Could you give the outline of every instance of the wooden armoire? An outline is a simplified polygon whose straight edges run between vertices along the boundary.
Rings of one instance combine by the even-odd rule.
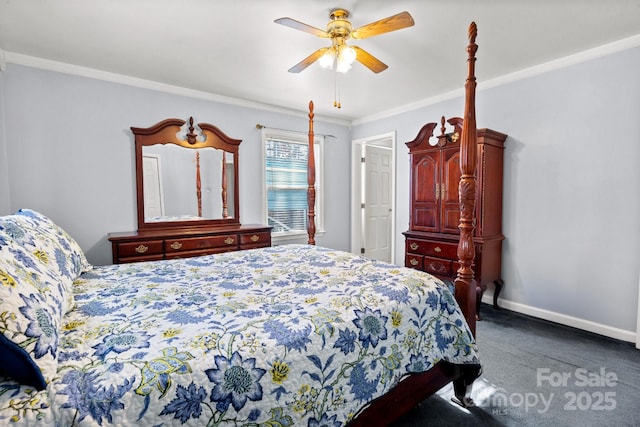
[[[459,267],[457,251],[460,213],[458,190],[460,178],[460,138],[463,120],[459,118],[452,118],[447,121],[453,128],[452,132],[446,133],[444,116],[441,122],[441,131],[434,146],[429,144],[438,123],[429,123],[423,126],[414,140],[406,143],[410,154],[410,219],[409,230],[405,232],[405,266],[425,271],[445,280],[454,281]],[[497,308],[497,300],[503,285],[501,277],[502,226],[503,151],[507,135],[488,129],[477,129],[477,184],[474,241],[475,250],[474,269],[477,286],[477,298],[476,317],[480,319],[479,307],[482,296],[489,283],[495,283],[493,305]]]

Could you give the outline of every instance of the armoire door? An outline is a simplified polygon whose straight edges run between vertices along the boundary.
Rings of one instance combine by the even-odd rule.
[[[431,151],[427,152],[417,153],[412,156],[412,163],[411,168],[412,172],[411,185],[413,208],[411,214],[410,227],[412,230],[428,232],[439,232],[440,224],[440,206],[439,202],[440,194],[440,180],[441,172],[439,151]]]
[[[459,202],[458,188],[461,175],[460,168],[460,155],[459,148],[457,145],[451,148],[446,148],[442,150],[442,165],[441,190],[440,201],[441,199],[441,226],[439,231],[443,233],[459,234],[460,203]]]

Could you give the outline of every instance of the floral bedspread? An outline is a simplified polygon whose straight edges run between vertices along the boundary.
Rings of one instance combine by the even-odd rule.
[[[455,363],[479,363],[475,343],[449,289],[438,280],[423,272],[373,261],[344,252],[309,245],[288,245],[185,259],[95,267],[73,283],[76,308],[64,317],[58,352],[57,378],[41,392],[8,380],[0,381],[0,425],[11,420],[25,425],[80,426],[112,425],[123,426],[197,425],[208,426],[344,426],[370,401],[388,390],[409,373],[427,370],[442,359]]]

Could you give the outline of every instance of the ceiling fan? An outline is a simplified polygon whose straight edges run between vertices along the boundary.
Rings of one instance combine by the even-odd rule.
[[[287,17],[276,19],[274,22],[324,38],[331,39],[331,46],[320,48],[288,70],[292,73],[299,73],[317,60],[325,68],[332,68],[340,72],[346,72],[355,60],[361,63],[375,73],[383,72],[388,66],[361,48],[347,45],[346,41],[350,39],[359,40],[409,27],[414,25],[414,21],[411,15],[406,11],[368,24],[353,30],[352,25],[348,18],[350,13],[344,9],[335,9],[330,12],[330,19],[324,31],[320,29]]]

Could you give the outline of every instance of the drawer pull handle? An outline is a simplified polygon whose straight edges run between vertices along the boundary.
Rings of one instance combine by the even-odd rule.
[[[419,262],[416,259],[412,258],[410,259],[410,263],[413,267],[414,266],[418,265]]]
[[[441,263],[431,262],[428,267],[427,271],[429,271],[442,274],[446,274],[447,272],[447,267]]]
[[[250,238],[251,241],[255,243],[256,242],[259,240],[259,236],[258,236],[254,234]]]
[[[175,241],[170,246],[172,249],[177,250],[181,248],[182,246],[181,242]]]
[[[434,249],[434,250],[436,253],[440,253],[442,250],[441,248],[436,246]]]
[[[413,242],[410,244],[410,248],[415,251],[416,250],[420,247],[419,246],[417,243]]]
[[[229,237],[225,239],[224,242],[229,245],[233,244],[235,240],[233,238]]]
[[[141,244],[135,248],[135,251],[140,254],[146,253],[149,248],[146,246],[142,244]]]

